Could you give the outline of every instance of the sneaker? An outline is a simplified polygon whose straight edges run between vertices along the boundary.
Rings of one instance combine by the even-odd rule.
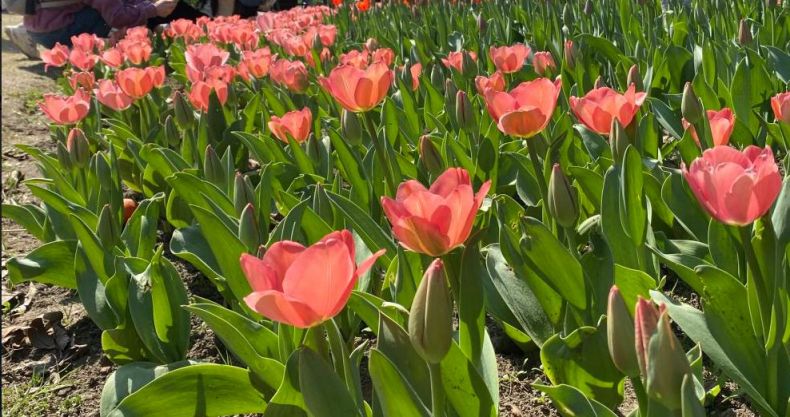
[[[33,59],[40,59],[40,55],[35,42],[22,24],[17,24],[19,25],[5,27],[4,30],[10,41],[27,57]]]

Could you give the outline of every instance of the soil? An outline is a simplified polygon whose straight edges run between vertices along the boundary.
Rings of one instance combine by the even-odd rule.
[[[11,287],[6,276],[5,262],[11,257],[24,255],[38,246],[38,242],[15,223],[2,219],[2,291],[4,304],[2,317],[3,335],[15,326],[29,326],[43,316],[55,319],[48,322],[55,336],[41,343],[2,346],[2,413],[4,417],[31,416],[98,416],[101,390],[105,380],[116,367],[101,354],[101,332],[86,315],[75,292],[65,289],[35,284]],[[13,145],[26,143],[52,152],[55,147],[50,137],[47,122],[37,109],[37,103],[45,92],[56,91],[55,79],[58,74],[54,69],[45,74],[42,62],[28,60],[2,35],[2,202],[30,203],[32,196],[19,182],[24,179],[39,176],[34,161]],[[559,415],[546,396],[531,387],[533,383],[549,384],[541,370],[538,352],[522,353],[493,326],[489,325],[496,349],[500,381],[500,415],[504,417],[543,416],[555,417]],[[209,328],[197,318],[193,318],[190,359],[223,363],[234,362]],[[746,402],[736,395],[738,387],[728,383],[709,410],[711,416],[754,417]],[[171,257],[191,294],[221,301],[209,280],[188,264]],[[626,388],[626,400],[621,412],[633,408],[634,396]],[[2,14],[3,26],[19,23],[20,17]],[[716,376],[708,373],[706,383],[716,384]],[[170,240],[163,236],[162,242]]]

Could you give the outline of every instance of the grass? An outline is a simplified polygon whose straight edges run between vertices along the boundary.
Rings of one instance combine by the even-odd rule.
[[[11,384],[4,384],[2,399],[2,417],[39,417],[50,416],[56,413],[67,413],[78,408],[83,401],[79,394],[71,394],[64,397],[57,394],[59,390],[70,387],[74,384],[70,380],[70,374],[66,374],[60,381],[54,382],[40,373],[35,371],[28,381]]]

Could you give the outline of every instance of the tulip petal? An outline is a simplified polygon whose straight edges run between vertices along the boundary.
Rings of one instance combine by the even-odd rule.
[[[408,217],[399,219],[397,223],[393,225],[393,232],[396,236],[401,244],[407,249],[418,252],[427,254],[431,256],[440,256],[451,249],[449,239],[439,231],[437,227],[429,221],[418,217]]]
[[[432,193],[445,197],[449,196],[451,192],[461,185],[466,185],[471,186],[471,180],[468,172],[462,168],[449,168],[434,181],[429,190]]]
[[[378,258],[383,255],[386,251],[385,249],[381,249],[369,257],[358,266],[355,274],[354,279],[350,280],[347,286],[342,292],[343,296],[339,298],[338,303],[332,308],[327,317],[333,317],[340,313],[340,312],[346,304],[351,292],[356,285],[358,278],[365,274],[373,265]]]
[[[254,292],[244,298],[245,303],[253,310],[274,321],[291,325],[300,328],[308,328],[322,321],[322,316],[305,304],[280,292],[271,290],[262,292]]]

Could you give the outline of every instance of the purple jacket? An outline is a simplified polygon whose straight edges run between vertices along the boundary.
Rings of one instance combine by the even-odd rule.
[[[130,27],[145,24],[148,19],[156,16],[157,12],[153,3],[148,0],[82,0],[82,4],[76,4],[60,7],[41,9],[34,15],[24,15],[24,27],[31,32],[43,33],[55,31],[66,27],[73,22],[75,13],[86,7],[91,7],[97,10],[108,25],[114,28]]]

